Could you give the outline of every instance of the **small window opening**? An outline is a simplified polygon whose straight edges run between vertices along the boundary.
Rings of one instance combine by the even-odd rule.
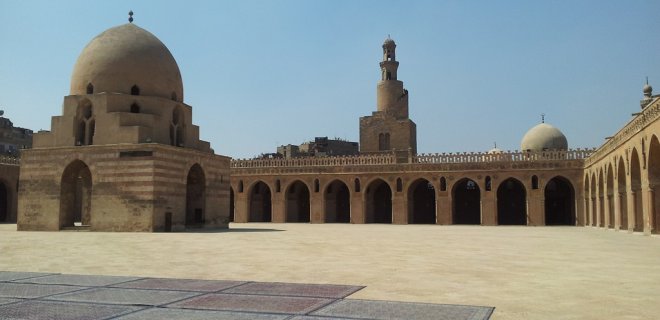
[[[320,186],[319,181],[320,180],[316,179],[314,181],[314,192],[319,192]]]
[[[538,182],[538,178],[535,174],[533,177],[532,175],[532,189],[538,189],[539,187]]]
[[[279,193],[281,190],[281,186],[279,178],[277,181],[276,179],[275,187],[275,191]]]
[[[492,186],[491,178],[490,176],[486,176],[485,181],[485,190],[487,191],[491,191],[491,184]]]
[[[133,113],[140,113],[140,106],[138,104],[134,103],[133,103],[130,108],[130,112]]]
[[[355,192],[360,192],[360,181],[357,177],[354,182],[355,186]]]
[[[243,193],[243,182],[244,181],[240,180],[238,186],[238,191],[239,193]]]
[[[140,90],[138,86],[136,85],[134,85],[131,89],[131,95],[140,95]]]
[[[441,177],[440,182],[440,191],[446,191],[447,189],[447,184],[446,179],[445,177]]]
[[[171,98],[173,101],[177,101],[177,95],[174,91],[173,93],[172,91]]]
[[[90,82],[87,86],[86,91],[87,94],[93,94],[94,92],[94,87]]]
[[[401,178],[397,178],[396,184],[396,188],[397,192],[401,192],[402,190],[402,182]]]

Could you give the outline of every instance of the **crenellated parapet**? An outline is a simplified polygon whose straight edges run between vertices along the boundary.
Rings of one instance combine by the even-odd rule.
[[[607,155],[620,147],[643,129],[660,118],[660,98],[656,98],[622,128],[610,138],[589,157],[585,160],[585,164],[587,167],[599,161]]]

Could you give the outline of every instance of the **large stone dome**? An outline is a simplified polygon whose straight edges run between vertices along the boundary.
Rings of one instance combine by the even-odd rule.
[[[533,151],[556,150],[568,150],[568,145],[567,140],[564,134],[558,129],[546,123],[541,123],[530,129],[524,136],[521,142],[521,151]]]
[[[183,102],[183,87],[181,75],[177,64],[169,50],[159,39],[149,32],[131,23],[127,23],[107,30],[97,36],[84,48],[75,65],[71,81],[70,95],[83,95],[88,93],[88,88],[93,87],[93,93],[104,92],[130,94],[135,93],[134,85],[139,89],[139,95],[160,97]]]

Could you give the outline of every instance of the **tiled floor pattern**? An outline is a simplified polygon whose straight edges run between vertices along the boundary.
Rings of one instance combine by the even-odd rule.
[[[364,287],[344,285],[245,282],[239,281],[168,279],[57,274],[0,271],[0,319],[56,319],[60,320],[107,319],[135,320],[142,319],[186,319],[195,320],[218,319],[236,320],[243,319],[291,319],[300,320],[357,319],[390,320],[400,319],[411,320],[488,320],[494,309],[489,307],[343,299]]]

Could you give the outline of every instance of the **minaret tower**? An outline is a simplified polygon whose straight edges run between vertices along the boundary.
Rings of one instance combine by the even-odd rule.
[[[383,58],[380,63],[381,73],[381,79],[377,85],[377,111],[368,116],[360,117],[360,153],[389,152],[394,151],[398,153],[416,154],[416,124],[409,119],[408,100],[408,91],[404,89],[403,82],[398,80],[397,75],[399,63],[396,59],[396,44],[389,36],[382,45],[383,51]]]
[[[382,78],[377,87],[377,107],[378,111],[388,113],[394,116],[398,119],[408,118],[408,92],[404,89],[402,81],[397,80],[397,72],[399,63],[396,59],[396,46],[395,41],[388,37],[382,45],[383,51],[383,59],[380,63]]]

